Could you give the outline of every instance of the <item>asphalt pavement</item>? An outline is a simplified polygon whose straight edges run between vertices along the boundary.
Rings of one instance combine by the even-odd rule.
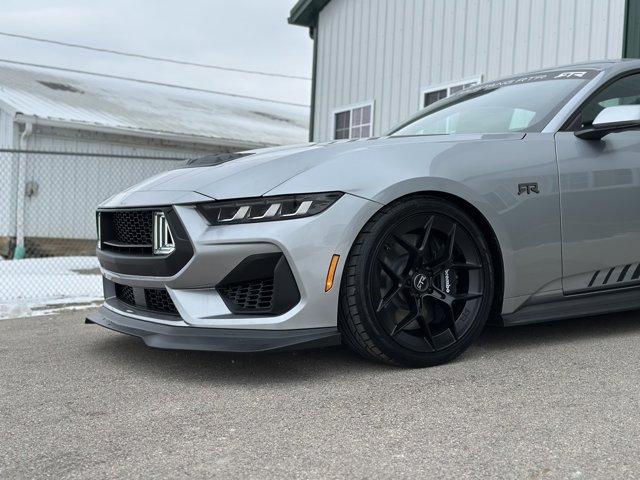
[[[47,317],[0,320],[0,478],[380,478],[420,478],[611,479],[640,477],[640,373],[640,314],[636,312],[523,327],[488,329],[468,352],[451,364],[429,369],[402,369],[370,363],[341,348],[266,355],[236,355],[154,350],[133,338],[83,323],[85,311]]]

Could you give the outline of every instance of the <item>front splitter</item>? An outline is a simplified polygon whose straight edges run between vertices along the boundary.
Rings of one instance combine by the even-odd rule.
[[[270,330],[226,329],[174,326],[145,321],[121,315],[103,306],[97,311],[87,316],[85,323],[93,323],[118,332],[141,338],[145,344],[151,347],[165,349],[192,350],[237,353],[268,352],[326,347],[340,344],[340,333],[336,327],[292,330]]]

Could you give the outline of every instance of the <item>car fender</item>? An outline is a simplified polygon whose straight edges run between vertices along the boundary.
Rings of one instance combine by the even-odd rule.
[[[561,277],[561,240],[559,210],[558,175],[553,135],[544,134],[480,135],[474,137],[458,135],[445,139],[435,137],[383,139],[367,143],[355,142],[353,148],[337,150],[330,159],[288,180],[270,191],[269,195],[338,190],[384,205],[404,196],[429,191],[454,196],[471,205],[481,214],[494,232],[500,247],[504,269],[504,313],[509,313],[537,292],[553,289]],[[522,185],[535,185],[534,190],[520,192]]]
[[[371,200],[384,205],[392,203],[402,198],[420,193],[445,195],[457,198],[470,205],[478,211],[492,230],[501,252],[503,268],[503,278],[505,286],[514,285],[516,277],[515,265],[513,259],[513,251],[511,235],[502,218],[496,210],[482,195],[460,182],[445,178],[423,176],[407,179],[389,186],[376,194]],[[505,296],[509,293],[505,287]]]

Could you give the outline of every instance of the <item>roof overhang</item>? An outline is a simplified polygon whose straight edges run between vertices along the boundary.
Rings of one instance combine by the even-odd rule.
[[[299,0],[294,6],[291,11],[288,20],[289,24],[311,27],[316,25],[318,16],[320,12],[331,0]]]
[[[159,140],[169,141],[179,143],[185,143],[224,147],[236,149],[252,149],[276,146],[271,144],[239,140],[183,134],[176,134],[169,132],[162,132],[147,130],[136,130],[128,128],[121,128],[80,122],[76,122],[59,119],[43,118],[32,115],[25,115],[21,113],[16,113],[14,119],[15,123],[22,124],[29,123],[42,126],[84,131],[88,131],[107,134],[128,136]]]

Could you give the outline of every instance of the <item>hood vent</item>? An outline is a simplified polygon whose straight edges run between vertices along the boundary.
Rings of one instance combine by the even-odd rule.
[[[206,167],[218,165],[247,156],[253,155],[253,153],[223,153],[219,154],[214,154],[192,159],[187,160],[183,168]]]

